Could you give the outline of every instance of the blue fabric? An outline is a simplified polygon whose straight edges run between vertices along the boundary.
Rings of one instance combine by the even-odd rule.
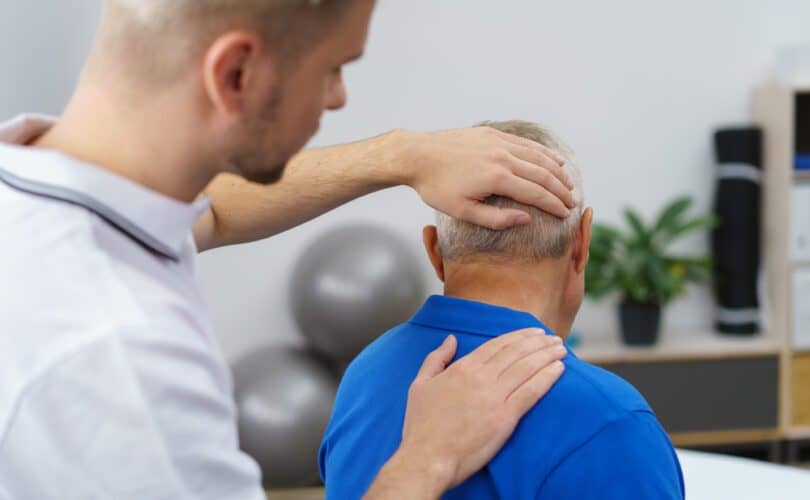
[[[795,155],[794,166],[795,170],[807,171],[810,170],[810,154],[802,153],[798,153]]]
[[[670,441],[642,396],[626,381],[606,371],[581,361],[569,350],[565,374],[546,396],[526,415],[500,453],[480,472],[444,496],[448,499],[633,500],[675,500],[684,498],[684,486],[679,462]],[[408,390],[426,355],[439,346],[449,333],[455,334],[459,340],[457,357],[463,356],[493,337],[522,328],[540,327],[548,331],[534,316],[524,312],[453,298],[433,296],[410,321],[387,332],[362,352],[345,373],[319,455],[319,464],[328,499],[341,500],[360,498],[400,443]]]

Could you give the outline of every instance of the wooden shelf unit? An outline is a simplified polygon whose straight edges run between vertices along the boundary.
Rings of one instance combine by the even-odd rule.
[[[810,439],[810,426],[794,426],[786,432],[784,436],[786,439],[801,440],[806,440]]]
[[[662,334],[660,341],[653,347],[633,347],[625,345],[617,336],[596,337],[585,340],[574,350],[578,357],[590,363],[599,364],[644,362],[683,361],[760,357],[780,354],[781,345],[778,339],[764,333],[749,337],[744,335],[740,337],[725,335],[711,331],[700,331],[686,332],[669,331]]]
[[[804,130],[807,115],[799,101],[810,96],[810,87],[772,84],[755,90],[752,105],[753,121],[763,129],[765,158],[763,173],[763,250],[768,304],[767,317],[769,328],[781,344],[780,365],[780,433],[784,439],[796,439],[800,437],[810,437],[810,357],[806,353],[809,349],[794,347],[794,307],[810,307],[810,298],[795,297],[793,287],[794,274],[807,266],[810,262],[794,257],[791,244],[793,220],[794,186],[810,181],[810,172],[794,170],[794,158],[810,130]]]
[[[724,431],[689,432],[677,433],[670,433],[670,438],[674,446],[679,447],[692,447],[762,443],[767,443],[778,441],[784,437],[777,428],[765,428],[763,429],[748,429]]]

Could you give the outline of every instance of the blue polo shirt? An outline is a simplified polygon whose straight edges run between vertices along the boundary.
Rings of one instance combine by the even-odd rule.
[[[549,393],[522,419],[511,438],[487,466],[468,480],[444,495],[444,499],[633,500],[680,500],[684,498],[684,486],[679,462],[670,441],[643,397],[628,383],[616,375],[584,362],[570,352],[565,359],[566,371]],[[319,464],[329,500],[360,499],[383,465],[399,446],[409,387],[425,358],[451,333],[458,337],[458,357],[464,356],[492,338],[511,331],[529,327],[548,329],[531,314],[477,302],[433,295],[410,321],[387,332],[362,352],[348,368],[341,383],[331,419],[320,449]]]

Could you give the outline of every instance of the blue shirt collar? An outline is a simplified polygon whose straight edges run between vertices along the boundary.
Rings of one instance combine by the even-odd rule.
[[[452,332],[460,332],[491,337],[496,337],[506,333],[525,328],[542,328],[547,334],[554,335],[554,333],[534,316],[526,312],[479,302],[444,296],[434,295],[429,298],[418,312],[413,316],[409,322],[416,325],[445,330]]]

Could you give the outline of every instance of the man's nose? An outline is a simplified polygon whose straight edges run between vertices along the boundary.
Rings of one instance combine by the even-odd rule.
[[[326,103],[325,108],[332,111],[341,109],[347,104],[347,91],[342,77],[338,77],[330,88]]]

